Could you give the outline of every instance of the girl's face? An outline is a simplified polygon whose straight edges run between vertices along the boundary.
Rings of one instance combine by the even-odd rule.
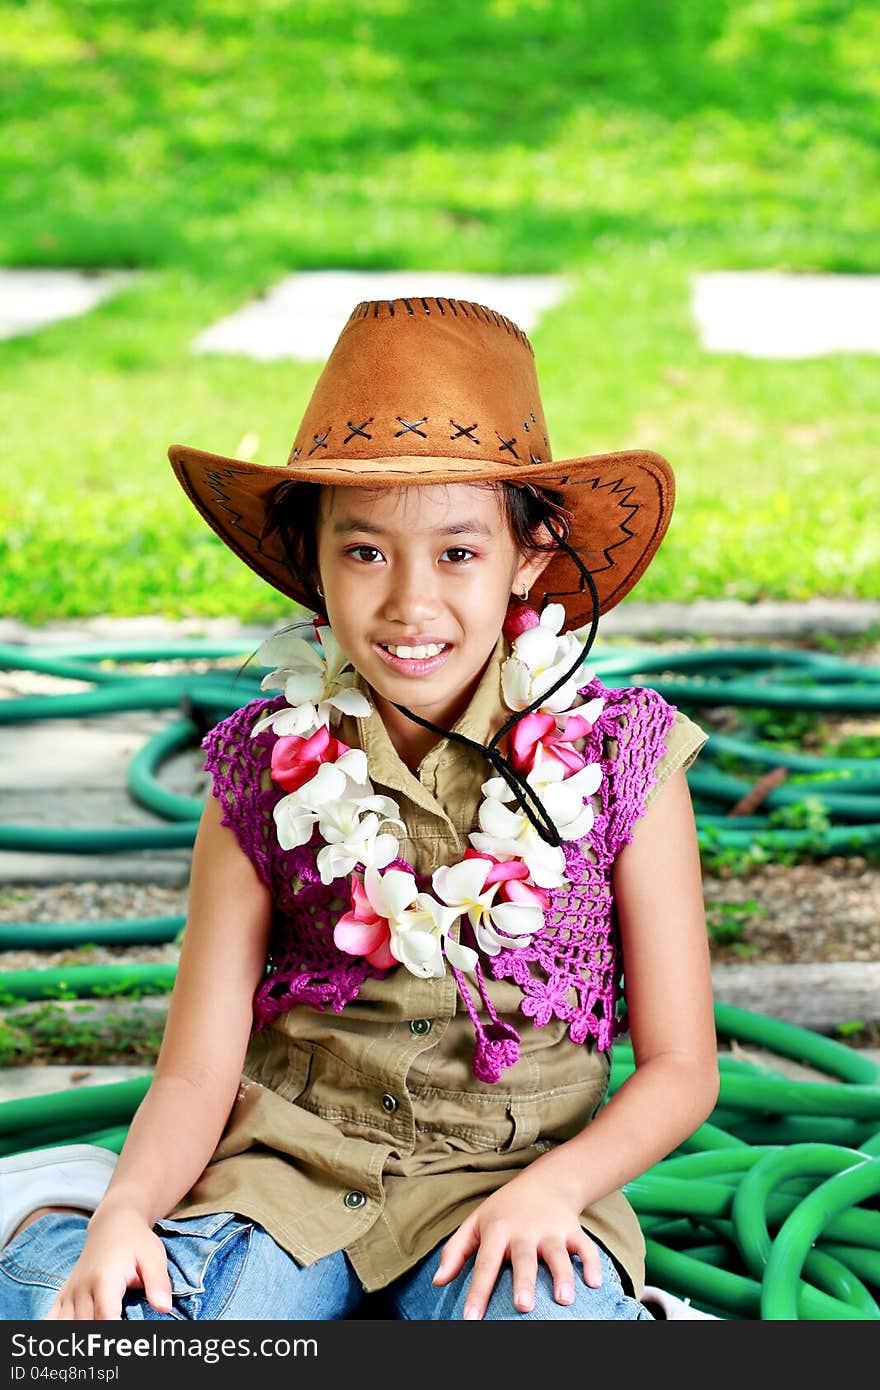
[[[439,736],[421,728],[393,707],[395,702],[448,729],[464,712],[478,684],[502,628],[511,594],[533,583],[552,557],[544,551],[525,557],[518,551],[497,491],[458,482],[452,485],[420,485],[370,492],[357,488],[323,487],[318,514],[317,562],[329,621],[344,652],[371,687],[395,748],[411,767]],[[425,646],[430,652],[414,656],[406,650]]]

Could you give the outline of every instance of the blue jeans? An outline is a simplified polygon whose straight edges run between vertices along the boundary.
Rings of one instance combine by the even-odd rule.
[[[172,1313],[159,1313],[136,1288],[124,1295],[121,1317],[131,1320],[332,1320],[366,1316],[411,1320],[460,1320],[474,1261],[472,1256],[454,1280],[439,1289],[431,1283],[442,1249],[439,1245],[410,1270],[378,1293],[366,1294],[345,1252],[338,1252],[302,1267],[255,1222],[233,1214],[221,1213],[180,1220],[161,1220],[154,1227],[166,1246],[173,1299]],[[34,1221],[0,1251],[0,1308],[4,1320],[39,1320],[44,1316],[83,1249],[88,1218],[81,1214],[49,1213]],[[549,1271],[539,1262],[534,1308],[526,1313],[513,1308],[511,1265],[504,1264],[485,1314],[487,1319],[651,1320],[651,1314],[635,1299],[625,1294],[615,1265],[600,1246],[604,1280],[597,1290],[583,1283],[579,1258],[574,1256],[575,1302],[565,1306],[554,1301]]]

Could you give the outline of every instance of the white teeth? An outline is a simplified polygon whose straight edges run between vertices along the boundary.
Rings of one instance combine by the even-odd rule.
[[[430,644],[413,647],[397,646],[391,644],[383,643],[384,648],[392,654],[404,659],[423,659],[436,655],[445,650],[446,644]]]

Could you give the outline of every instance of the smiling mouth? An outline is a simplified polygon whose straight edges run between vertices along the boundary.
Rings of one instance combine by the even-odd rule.
[[[450,644],[428,644],[416,648],[399,647],[393,653],[386,644],[374,643],[374,648],[384,663],[392,669],[403,674],[417,676],[430,673],[444,664],[452,648]],[[399,653],[411,651],[430,653],[423,656],[404,656]]]
[[[450,645],[444,642],[432,642],[419,644],[404,644],[378,643],[383,649],[402,659],[428,659],[437,655]]]

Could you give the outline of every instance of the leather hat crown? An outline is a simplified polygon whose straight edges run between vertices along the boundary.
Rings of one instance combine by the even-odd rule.
[[[204,519],[236,554],[275,588],[309,607],[308,599],[269,520],[272,498],[280,483],[306,481],[343,486],[394,487],[454,482],[505,481],[560,491],[570,520],[569,543],[593,575],[603,613],[618,603],[640,578],[665,536],[674,503],[674,478],[669,464],[658,452],[630,450],[553,460],[531,343],[524,332],[503,314],[475,302],[434,296],[361,301],[352,311],[314,387],[285,466],[260,465],[174,443],[167,451],[177,478]],[[568,556],[562,550],[545,568],[528,599],[536,608],[549,601],[564,603],[569,626],[580,626],[593,616],[592,600]]]

